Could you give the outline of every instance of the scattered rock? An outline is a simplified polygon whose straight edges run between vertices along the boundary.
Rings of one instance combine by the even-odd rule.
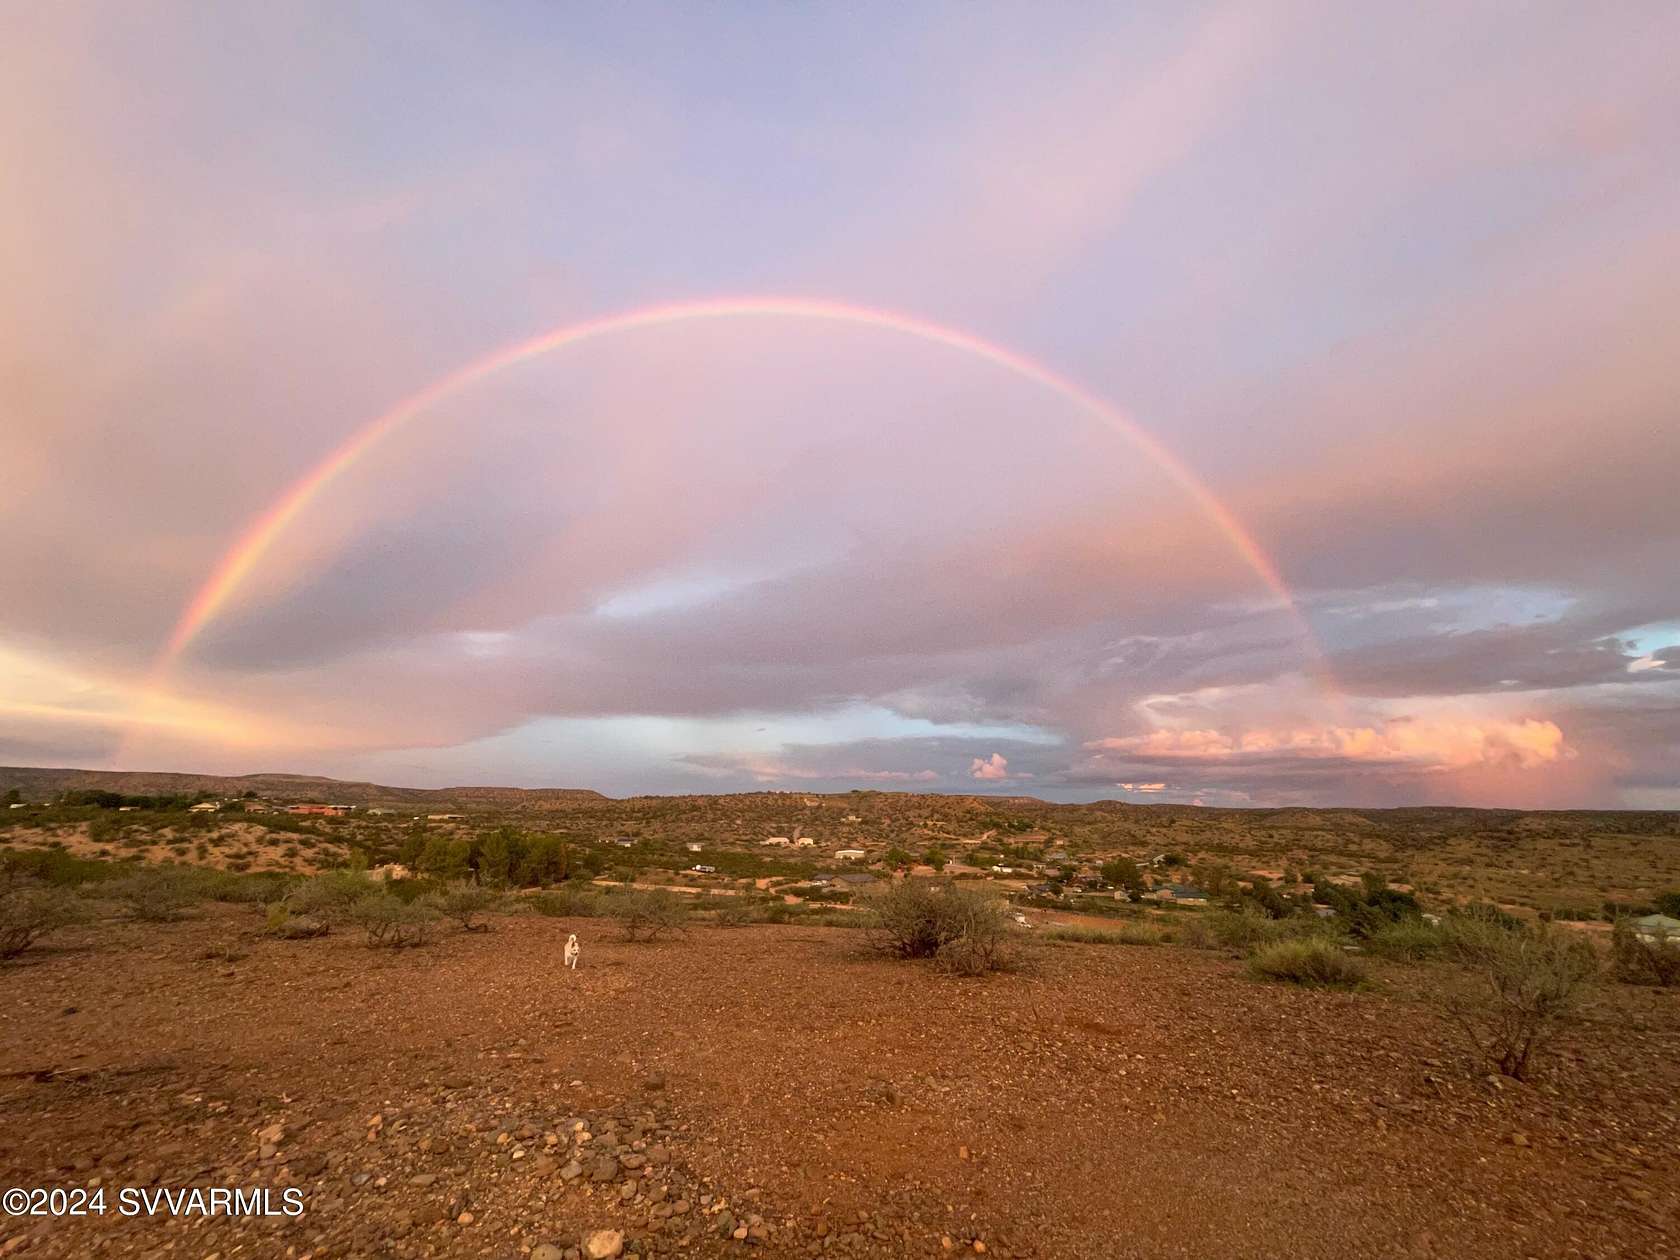
[[[613,1260],[622,1255],[624,1243],[623,1233],[616,1230],[597,1230],[588,1235],[583,1242],[583,1254],[587,1260]]]

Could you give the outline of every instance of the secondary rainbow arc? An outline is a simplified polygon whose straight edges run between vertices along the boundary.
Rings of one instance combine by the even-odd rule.
[[[1289,610],[1299,624],[1316,666],[1322,671],[1322,653],[1278,569],[1254,537],[1190,467],[1147,430],[1115,406],[1044,365],[976,335],[899,312],[816,299],[753,296],[661,304],[568,324],[491,352],[430,383],[364,425],[308,471],[248,525],[183,610],[156,665],[153,677],[162,677],[227,604],[285,530],[331,485],[378,445],[444,399],[511,366],[601,338],[690,321],[759,318],[794,319],[846,324],[896,333],[971,355],[1044,387],[1127,440],[1192,499],[1264,585]]]

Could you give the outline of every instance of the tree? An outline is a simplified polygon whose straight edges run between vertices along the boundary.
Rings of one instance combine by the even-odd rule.
[[[893,846],[884,854],[884,861],[891,869],[906,870],[915,863],[912,855],[901,847]]]
[[[1680,918],[1680,890],[1660,895],[1656,900],[1656,906],[1657,912],[1669,917]]]
[[[511,828],[500,828],[485,839],[480,853],[479,872],[481,882],[488,887],[505,887],[512,875],[514,856],[514,839],[518,833],[513,833]]]
[[[1136,863],[1128,859],[1117,857],[1104,862],[1100,868],[1100,874],[1104,882],[1127,892],[1128,899],[1135,902],[1141,900],[1146,890],[1142,876]]]
[[[922,856],[922,862],[937,871],[943,871],[948,863],[948,858],[942,849],[936,845],[931,845],[924,852]]]
[[[421,873],[438,880],[449,881],[465,878],[468,868],[469,845],[462,841],[452,841],[442,836],[435,836],[427,841],[419,857],[418,867]]]
[[[14,787],[6,791],[3,798],[3,803],[8,806],[22,802],[21,792],[18,788]]]

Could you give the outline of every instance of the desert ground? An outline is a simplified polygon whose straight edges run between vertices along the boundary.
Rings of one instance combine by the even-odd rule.
[[[697,926],[653,943],[625,943],[604,920],[497,915],[486,932],[445,931],[415,950],[371,950],[356,932],[292,942],[263,934],[260,907],[209,904],[173,925],[116,920],[68,929],[0,968],[0,1182],[7,1186],[294,1187],[305,1197],[302,1216],[10,1218],[0,1221],[0,1254],[42,1256],[522,1257],[637,1255],[1140,1257],[1666,1257],[1680,1255],[1680,1004],[1674,990],[1603,985],[1529,1084],[1488,1076],[1434,1005],[1435,967],[1378,967],[1375,985],[1351,993],[1262,983],[1230,956],[1178,947],[1036,943],[1015,971],[970,980],[871,954],[860,931],[799,925]],[[559,966],[569,932],[583,940],[579,969]]]

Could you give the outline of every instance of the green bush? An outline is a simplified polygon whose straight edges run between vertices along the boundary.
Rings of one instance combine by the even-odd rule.
[[[292,912],[333,921],[346,921],[359,902],[383,893],[381,887],[363,873],[349,870],[335,870],[325,872],[299,882],[286,894],[285,901]]]
[[[1328,940],[1283,940],[1264,946],[1249,959],[1249,968],[1256,975],[1264,978],[1317,987],[1358,987],[1368,980],[1365,964]]]
[[[1668,987],[1680,985],[1680,930],[1653,936],[1636,933],[1629,919],[1619,919],[1613,928],[1611,960],[1614,975],[1618,980],[1628,983]]]
[[[1441,928],[1420,920],[1405,920],[1383,926],[1371,934],[1364,942],[1366,950],[1374,955],[1397,962],[1417,962],[1439,956],[1447,950],[1447,937]]]
[[[540,892],[529,897],[529,902],[539,914],[548,917],[599,917],[604,913],[603,898],[597,893],[565,888]]]
[[[51,932],[78,922],[84,917],[82,903],[65,888],[13,881],[0,892],[0,958],[12,958],[26,950],[39,939]]]
[[[1156,945],[1170,942],[1174,937],[1173,931],[1139,923],[1126,923],[1114,928],[1097,928],[1073,926],[1058,926],[1047,929],[1042,935],[1045,940],[1098,945]]]
[[[488,931],[488,924],[477,921],[479,916],[490,912],[497,908],[502,899],[500,895],[477,884],[461,883],[452,886],[442,892],[432,894],[423,899],[424,903],[443,916],[459,923],[464,931]]]
[[[652,941],[667,931],[681,931],[686,925],[691,906],[687,898],[665,890],[633,890],[609,900],[606,909],[607,914],[618,922],[625,941]]]
[[[132,869],[130,874],[106,884],[101,888],[101,895],[112,896],[122,901],[136,919],[149,922],[166,922],[183,918],[190,908],[203,898],[202,885],[195,872],[172,866],[146,866]]]
[[[718,898],[720,904],[715,906],[712,919],[716,925],[724,927],[736,927],[745,925],[753,921],[754,917],[753,909],[744,898],[736,897]]]
[[[375,947],[400,948],[424,944],[437,914],[431,907],[420,902],[407,903],[382,892],[356,900],[349,909],[348,919],[365,930],[369,945]]]
[[[1506,927],[1497,919],[1468,919],[1455,916],[1450,934],[1454,951],[1474,976],[1468,988],[1447,993],[1447,1009],[1476,1051],[1503,1075],[1527,1080],[1534,1057],[1573,1013],[1598,970],[1598,959],[1590,942],[1574,932],[1545,925]]]
[[[878,949],[898,958],[933,958],[947,969],[960,974],[976,974],[1004,969],[1008,961],[1008,930],[1003,903],[983,893],[938,880],[898,880],[869,898],[870,923]]]

